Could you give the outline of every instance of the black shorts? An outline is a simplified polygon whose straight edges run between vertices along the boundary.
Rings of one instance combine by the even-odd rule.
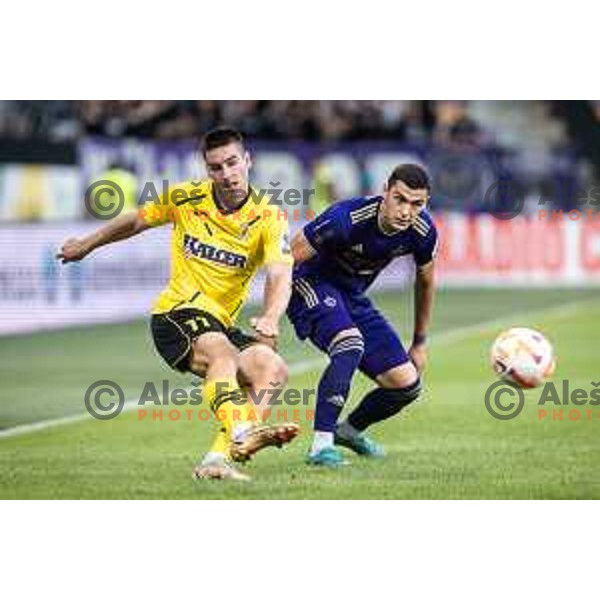
[[[153,314],[151,320],[151,331],[156,348],[161,357],[174,369],[183,372],[189,371],[189,360],[192,349],[192,342],[201,335],[208,332],[218,332],[223,333],[228,337],[229,341],[241,351],[257,342],[256,338],[236,328],[228,328],[219,320],[208,312],[196,309],[180,309],[161,314]]]

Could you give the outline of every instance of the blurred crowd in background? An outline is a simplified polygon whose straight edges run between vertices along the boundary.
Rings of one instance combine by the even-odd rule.
[[[58,140],[74,140],[84,135],[173,139],[194,137],[219,124],[226,123],[236,126],[248,135],[266,139],[339,140],[374,139],[391,139],[401,141],[417,141],[433,139],[440,142],[452,140],[461,143],[478,143],[482,133],[470,111],[469,103],[462,101],[224,101],[205,100],[193,101],[169,100],[130,101],[7,101],[0,103],[0,136],[23,139],[35,137]]]
[[[527,104],[559,121],[569,119],[575,109],[590,123],[600,124],[600,101],[565,102],[537,101],[526,102],[460,101],[415,101],[381,100],[377,101],[223,100],[93,100],[80,101],[60,100],[15,100],[0,102],[0,137],[18,139],[40,138],[61,141],[76,140],[85,135],[169,139],[192,138],[217,125],[225,123],[238,127],[248,135],[266,139],[300,139],[310,141],[373,139],[388,139],[405,142],[426,140],[440,143],[453,142],[471,144],[494,142],[494,131],[486,128],[490,115],[485,107],[492,105],[503,112],[515,112]],[[559,135],[556,142],[568,142]],[[533,134],[525,129],[523,135]]]
[[[132,144],[152,146],[145,141],[181,139],[183,146],[215,126],[227,124],[239,128],[251,142],[270,142],[273,147],[294,157],[297,150],[290,141],[306,142],[310,158],[303,156],[306,182],[331,191],[333,197],[377,191],[382,174],[365,157],[365,153],[387,152],[417,156],[427,164],[433,179],[435,207],[479,213],[488,209],[486,194],[496,180],[509,180],[511,186],[502,196],[510,199],[516,188],[532,207],[538,197],[548,198],[556,207],[570,209],[579,190],[589,190],[600,178],[600,101],[462,101],[458,100],[412,101],[380,100],[376,101],[166,100],[133,100],[37,101],[0,101],[0,220],[20,220],[83,213],[76,199],[82,196],[76,188],[74,172],[7,166],[23,164],[63,164],[79,168],[81,190],[114,160],[107,155],[109,144],[125,146],[130,153]],[[348,159],[336,176],[319,167],[323,155],[337,151]],[[143,165],[124,162],[136,177],[147,177],[153,160],[161,161],[159,152],[154,159],[142,155]],[[89,139],[106,144],[105,150],[89,151]]]
[[[528,152],[528,158],[544,156],[553,151],[568,149],[578,152],[600,173],[600,101],[467,101],[449,100],[427,101],[377,100],[370,101],[244,100],[35,100],[0,101],[0,141],[8,139],[74,142],[89,136],[112,138],[163,139],[171,140],[195,138],[215,126],[225,124],[237,127],[251,138],[267,140],[302,140],[312,142],[371,140],[388,140],[400,143],[423,143],[464,148],[495,145],[502,148]]]

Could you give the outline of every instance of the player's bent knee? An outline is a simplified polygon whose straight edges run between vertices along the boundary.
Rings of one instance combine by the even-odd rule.
[[[411,385],[400,388],[386,388],[381,390],[382,397],[381,400],[387,405],[387,418],[398,413],[407,406],[417,400],[420,395],[422,387],[420,379],[418,378]]]
[[[277,382],[279,386],[283,386],[287,384],[289,375],[289,370],[287,365],[283,359],[277,355],[275,355],[275,358],[271,368],[271,377],[270,381]]]
[[[272,382],[279,382],[280,385],[286,385],[288,377],[288,369],[284,360],[272,349],[264,345],[260,344],[255,346],[254,353],[252,357],[254,370],[260,378],[267,379]]]
[[[402,398],[403,402],[409,403],[413,402],[418,399],[421,394],[422,390],[422,385],[421,381],[418,376],[415,381],[411,384],[407,386],[400,388],[395,388],[392,390],[396,393],[397,397]]]
[[[419,374],[414,364],[409,361],[402,365],[393,368],[377,377],[377,383],[382,387],[388,389],[396,389],[408,387],[412,385],[419,380]]]
[[[190,358],[190,369],[195,373],[201,376],[205,376],[208,369],[218,363],[228,370],[236,368],[238,353],[237,349],[232,345],[224,334],[214,332],[210,332],[202,335],[194,341]]]
[[[387,414],[386,418],[393,416],[398,413],[404,408],[418,399],[421,393],[422,389],[421,381],[418,373],[413,363],[409,362],[392,369],[376,378],[381,388],[380,394],[381,400],[385,402]]]
[[[198,337],[193,343],[193,351],[195,355],[204,355],[209,359],[220,357],[234,357],[238,354],[237,350],[224,334],[216,332],[208,332]]]
[[[189,365],[189,370],[196,375],[203,378],[205,377],[208,370],[208,361],[203,357],[197,357],[192,354],[190,358]]]
[[[288,378],[288,368],[284,360],[273,350],[267,346],[262,344],[256,344],[243,351],[240,356],[240,368],[243,378],[251,382],[263,380],[268,380],[271,382],[279,382],[279,385],[286,385]]]

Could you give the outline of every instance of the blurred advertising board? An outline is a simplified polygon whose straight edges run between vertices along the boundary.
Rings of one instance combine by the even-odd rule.
[[[49,328],[59,328],[70,325],[112,322],[137,318],[147,314],[154,298],[168,279],[170,231],[168,227],[148,231],[134,239],[101,248],[81,262],[63,265],[54,258],[66,238],[84,235],[98,226],[94,223],[48,224],[4,226],[0,229],[0,250],[2,254],[0,265],[0,334],[17,333]]]
[[[63,221],[81,218],[83,205],[81,194],[80,171],[77,166],[0,164],[0,221],[16,222]]]
[[[391,170],[401,162],[413,162],[426,164],[434,181],[441,182],[433,194],[439,206],[463,210],[478,210],[486,190],[495,180],[504,164],[495,150],[448,150],[429,145],[405,145],[387,141],[368,141],[319,144],[298,141],[270,142],[252,140],[248,143],[253,161],[252,179],[256,186],[264,188],[300,189],[319,188],[316,178],[325,179],[331,186],[331,194],[336,198],[346,198],[358,195],[380,193]],[[149,183],[160,193],[164,180],[172,183],[203,178],[206,174],[194,142],[145,142],[88,138],[79,144],[79,162],[82,173],[82,191],[93,181],[99,179],[110,163],[125,164],[136,173],[141,186]]]
[[[433,179],[432,206],[437,210],[450,210],[474,213],[485,212],[486,195],[498,180],[517,181],[522,193],[535,193],[537,184],[523,180],[519,171],[523,166],[518,158],[496,148],[446,148],[424,143],[407,145],[386,141],[362,141],[319,144],[298,141],[272,142],[250,140],[249,145],[253,159],[252,179],[256,187],[267,189],[314,191],[309,196],[310,202],[305,208],[322,208],[326,198],[346,198],[362,194],[380,193],[387,177],[394,166],[402,162],[417,162],[427,166]],[[194,141],[163,141],[115,140],[103,138],[85,138],[78,143],[76,152],[69,153],[68,159],[75,162],[68,165],[23,165],[7,163],[0,164],[0,222],[68,221],[88,218],[83,200],[86,190],[93,182],[106,178],[107,170],[116,163],[132,170],[138,185],[138,199],[146,199],[162,192],[166,184],[199,179],[206,175]],[[567,156],[557,156],[549,165],[544,182],[546,193],[560,206],[575,183],[573,161]]]
[[[3,226],[0,230],[0,334],[20,333],[63,326],[124,321],[147,316],[155,297],[168,280],[169,268],[170,226],[148,231],[136,238],[99,249],[80,263],[61,265],[54,258],[63,241],[89,232],[97,224],[73,223],[61,225],[50,224]],[[600,221],[567,221],[548,223],[538,222],[531,217],[502,221],[489,217],[445,213],[435,215],[441,236],[438,258],[438,282],[445,286],[600,286]],[[376,289],[404,289],[412,276],[411,259],[400,259],[391,264],[378,280]],[[251,301],[259,301],[263,284],[258,280],[251,293]]]
[[[471,216],[460,214],[436,214],[436,222],[440,233],[441,241],[438,255],[439,279],[442,284],[458,286],[567,286],[580,287],[600,285],[600,213],[586,216],[584,212],[573,211],[551,220],[537,216],[521,217],[503,221],[487,215]]]

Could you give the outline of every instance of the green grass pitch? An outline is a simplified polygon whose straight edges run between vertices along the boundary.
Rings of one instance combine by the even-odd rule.
[[[566,408],[564,421],[538,420],[537,391],[526,391],[526,409],[512,421],[497,421],[487,413],[483,400],[486,388],[495,380],[486,361],[490,343],[500,330],[515,325],[539,328],[554,342],[559,359],[555,380],[569,379],[572,386],[591,390],[591,381],[600,381],[600,293],[580,290],[450,290],[438,292],[424,396],[400,416],[373,428],[373,435],[386,446],[388,457],[377,463],[351,456],[351,465],[332,473],[303,464],[310,439],[310,423],[302,422],[303,434],[284,450],[266,449],[245,469],[254,479],[249,483],[191,481],[193,463],[208,446],[215,424],[196,421],[139,421],[136,410],[125,412],[111,422],[87,419],[16,436],[0,436],[0,498],[187,498],[191,499],[418,498],[600,498],[600,407],[593,407],[593,420],[568,421]],[[84,391],[94,380],[113,379],[123,387],[128,398],[139,396],[145,381],[169,380],[173,386],[189,387],[189,378],[172,373],[155,355],[145,322],[140,322],[0,338],[0,431],[9,432],[12,427],[82,413]],[[319,377],[318,354],[308,343],[299,343],[286,324],[280,348],[294,370],[289,385],[298,388],[315,388]],[[376,302],[406,338],[412,323],[411,294],[397,292],[376,295]],[[354,381],[349,406],[357,402],[371,385],[360,375]]]

